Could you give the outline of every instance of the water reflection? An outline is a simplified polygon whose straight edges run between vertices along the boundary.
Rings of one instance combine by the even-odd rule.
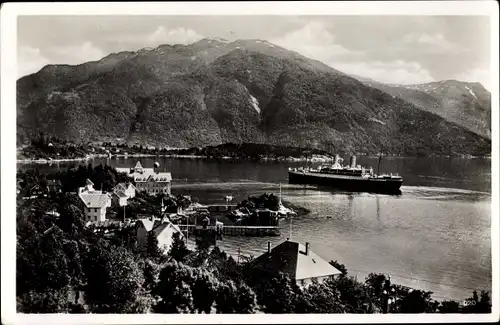
[[[381,224],[380,213],[380,206],[379,197],[377,194],[376,199],[377,210],[376,208],[377,220],[380,225]]]
[[[354,199],[354,195],[351,193],[347,195],[348,201],[348,211],[349,211],[348,215],[348,219],[350,220],[355,219],[355,215],[356,211],[355,210]]]

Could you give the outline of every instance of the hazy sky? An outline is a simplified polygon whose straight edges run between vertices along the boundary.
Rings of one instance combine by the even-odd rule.
[[[19,16],[18,21],[18,76],[35,72],[47,64],[76,64],[101,58],[112,52],[135,50],[145,47],[155,47],[162,44],[188,44],[205,37],[219,37],[229,39],[263,39],[321,61],[341,71],[390,83],[420,83],[446,79],[480,82],[489,89],[490,32],[489,17],[473,16]]]

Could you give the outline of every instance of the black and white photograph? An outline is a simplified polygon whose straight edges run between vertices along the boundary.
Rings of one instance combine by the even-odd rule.
[[[447,321],[499,321],[498,270],[498,130],[498,3],[491,1],[428,1],[360,2],[134,3],[71,3],[7,4],[2,7],[2,97],[2,323],[143,323],[302,322]],[[36,318],[44,314],[62,318]]]

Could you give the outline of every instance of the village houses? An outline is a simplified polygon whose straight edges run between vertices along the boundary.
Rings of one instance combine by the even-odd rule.
[[[158,163],[154,163],[154,168],[143,168],[139,160],[132,169],[128,168],[116,168],[118,172],[125,173],[134,180],[136,189],[139,191],[144,191],[151,195],[155,195],[161,193],[171,195],[171,184],[172,178],[170,172],[160,172]]]
[[[83,211],[85,215],[85,221],[101,221],[101,222],[106,220],[106,209],[111,206],[111,195],[108,193],[103,193],[102,191],[98,191],[93,188],[93,184],[88,178],[85,186],[78,189],[78,196],[80,200]]]

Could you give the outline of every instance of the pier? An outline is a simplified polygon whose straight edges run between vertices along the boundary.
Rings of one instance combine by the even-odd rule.
[[[223,213],[230,212],[234,210],[236,210],[237,206],[236,204],[208,204],[207,207],[208,211],[212,213]]]
[[[244,226],[236,225],[228,226],[224,225],[221,230],[222,230],[222,235],[231,236],[251,236],[255,237],[260,236],[280,236],[280,228],[277,226]],[[198,225],[188,225],[176,224],[179,228],[184,234],[187,230],[189,234],[193,234],[202,229],[202,226]],[[210,226],[209,226],[208,229],[215,228]]]

